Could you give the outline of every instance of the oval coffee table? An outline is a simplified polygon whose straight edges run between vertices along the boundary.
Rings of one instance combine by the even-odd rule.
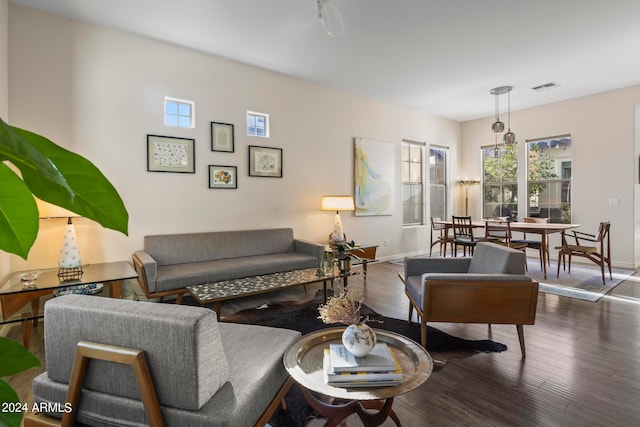
[[[383,423],[388,417],[392,418],[397,426],[401,426],[401,422],[392,407],[394,397],[408,392],[419,386],[429,378],[433,369],[433,361],[428,352],[417,343],[410,339],[394,332],[375,329],[378,342],[385,343],[391,347],[403,371],[403,380],[401,384],[393,386],[362,388],[347,388],[331,386],[324,382],[323,363],[324,349],[328,348],[330,343],[341,343],[341,338],[344,328],[331,328],[318,331],[305,335],[291,345],[286,351],[283,357],[285,367],[291,376],[298,384],[302,394],[313,409],[328,419],[326,426],[334,426],[353,413],[357,414],[365,426],[377,426]],[[328,403],[315,393],[337,399],[333,403]],[[366,409],[374,409],[378,412],[371,412]]]

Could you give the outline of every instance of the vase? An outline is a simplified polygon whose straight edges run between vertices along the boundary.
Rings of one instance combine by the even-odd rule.
[[[372,328],[365,324],[362,323],[358,324],[349,325],[342,334],[342,342],[346,349],[356,357],[364,357],[373,349],[377,341],[375,333]]]

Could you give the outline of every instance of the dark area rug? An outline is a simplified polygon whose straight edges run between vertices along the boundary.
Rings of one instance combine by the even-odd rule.
[[[225,317],[222,321],[294,329],[306,334],[317,330],[340,325],[326,325],[318,317],[318,307],[323,301],[322,291],[318,291],[314,299],[306,303],[286,302],[274,304],[267,307],[256,308],[242,311],[231,316]],[[428,326],[427,337],[427,349],[434,359],[434,371],[442,369],[448,360],[469,357],[480,352],[501,352],[507,350],[506,345],[490,340],[467,340],[450,335],[435,328]],[[308,420],[315,416],[300,394],[295,384],[285,397],[287,411],[277,410],[269,423],[272,427],[295,427],[304,426]],[[380,315],[364,304],[360,314],[371,319],[370,326],[377,329],[384,329],[399,333],[419,343],[420,339],[420,324],[391,318]]]

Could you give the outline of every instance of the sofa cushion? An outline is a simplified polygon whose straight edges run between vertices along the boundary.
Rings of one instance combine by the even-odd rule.
[[[193,285],[260,275],[306,268],[313,268],[317,266],[317,258],[311,255],[297,252],[289,252],[287,253],[278,253],[258,256],[224,259],[212,261],[158,266],[155,291],[159,292],[182,288]]]
[[[525,254],[521,251],[492,243],[484,242],[479,242],[476,247],[469,266],[468,273],[474,274],[478,273],[483,274],[494,274],[498,273],[507,274],[525,274],[525,267],[526,259]]]
[[[230,379],[199,411],[191,411],[169,407],[161,407],[166,426],[214,427],[218,426],[231,427],[242,427],[255,425],[257,420],[264,411],[288,376],[282,362],[283,353],[301,334],[295,331],[257,326],[219,323],[219,330],[229,363]],[[90,390],[83,390],[78,418],[79,423],[95,426],[144,426],[149,424],[141,401],[106,394]],[[33,385],[34,397],[35,402],[65,402],[67,385],[50,380],[46,372],[35,378]],[[171,375],[170,371],[163,375]]]
[[[47,375],[50,379],[57,382],[68,384],[73,364],[76,345],[80,340],[144,350],[160,403],[178,408],[195,410],[203,406],[229,378],[229,370],[219,331],[215,313],[205,308],[151,303],[76,295],[70,295],[50,300],[45,305],[45,319],[44,326]],[[117,396],[139,399],[138,387],[130,366],[98,361],[91,361],[85,383],[87,388]]]
[[[292,228],[282,228],[278,229],[248,230],[195,233],[165,235],[145,236],[144,241],[145,251],[149,253],[159,265],[166,265],[207,261],[279,253],[291,252],[295,250],[293,232]]]

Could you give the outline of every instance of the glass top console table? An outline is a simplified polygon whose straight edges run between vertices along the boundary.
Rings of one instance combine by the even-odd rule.
[[[53,297],[55,291],[84,285],[103,284],[108,285],[110,296],[114,298],[122,298],[122,288],[124,280],[137,278],[138,275],[129,262],[121,261],[119,262],[99,263],[84,265],[82,275],[70,280],[60,280],[57,268],[21,271],[15,272],[6,277],[0,286],[0,324],[21,322],[23,329],[23,340],[25,347],[29,347],[32,322],[35,327],[38,319],[43,317],[40,307],[43,302]],[[95,291],[102,288],[95,287]]]

